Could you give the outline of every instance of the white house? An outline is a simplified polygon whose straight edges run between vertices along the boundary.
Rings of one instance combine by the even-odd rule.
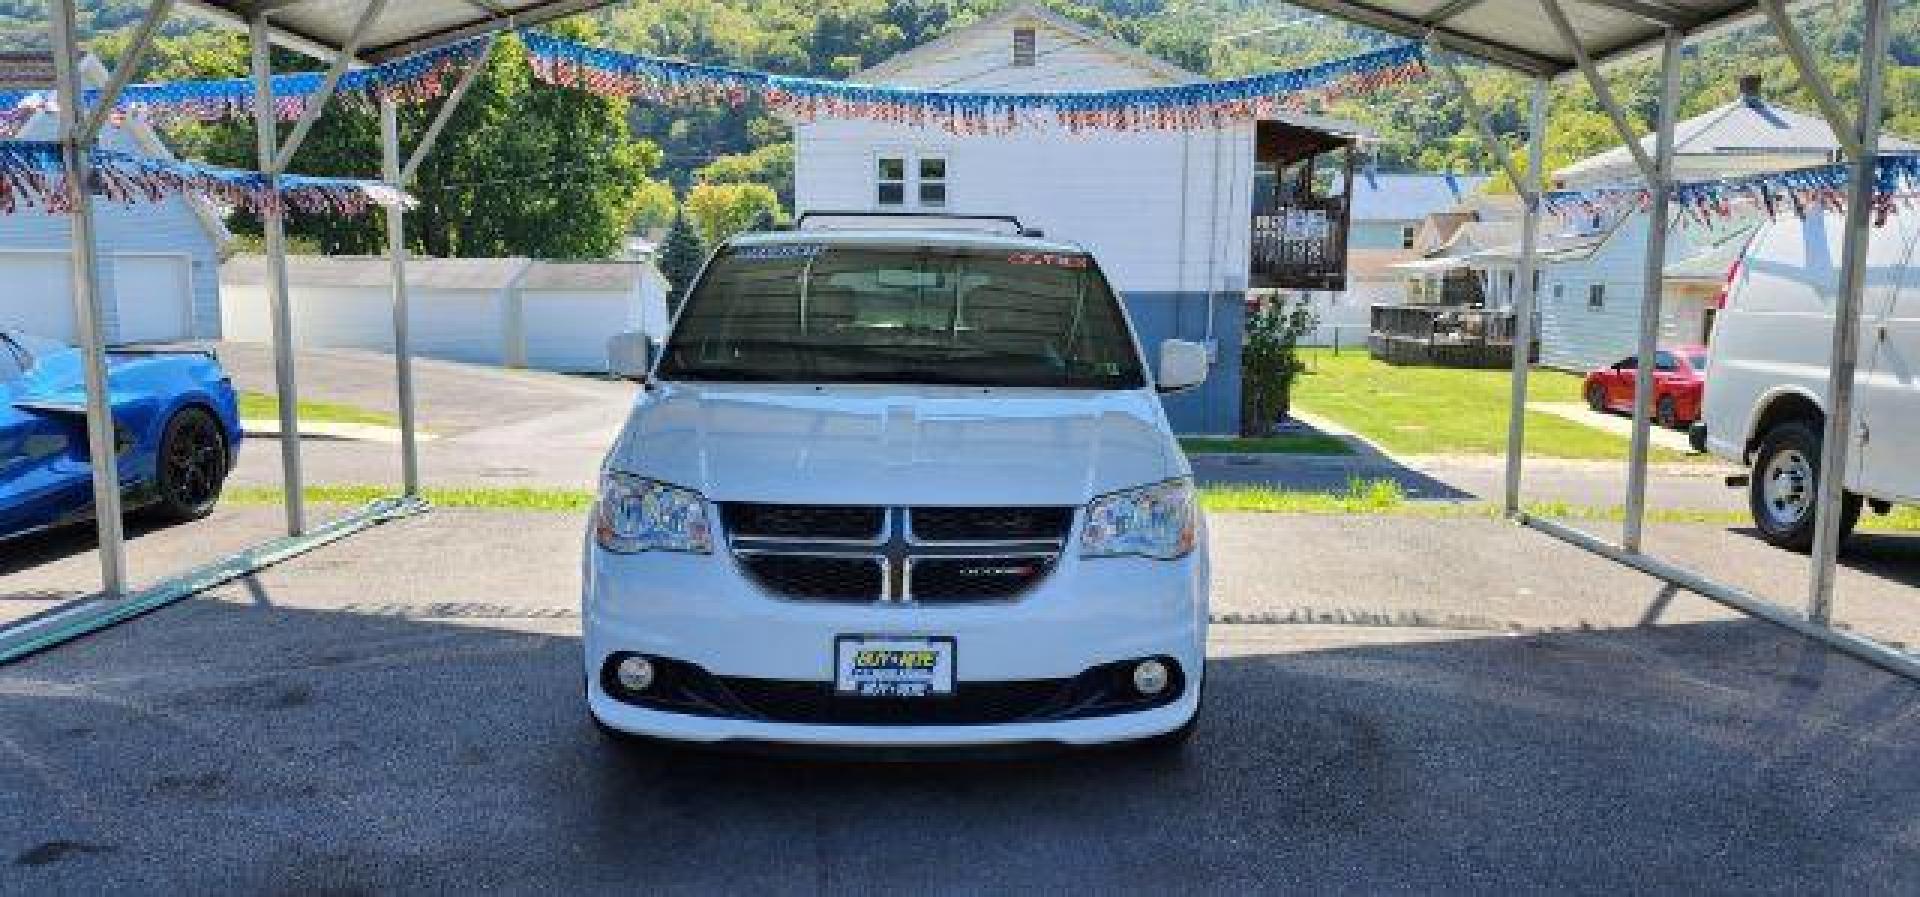
[[[410,344],[422,356],[467,362],[568,372],[599,372],[607,370],[606,341],[615,334],[635,329],[662,337],[667,325],[666,281],[652,262],[549,262],[518,258],[414,259],[408,263]],[[295,343],[300,346],[391,351],[393,343],[390,261],[382,256],[289,256],[288,277]],[[271,336],[265,260],[259,256],[236,256],[222,269],[227,339],[265,343]]]
[[[1214,367],[1205,388],[1167,398],[1166,407],[1177,429],[1187,432],[1233,432],[1238,428],[1241,337],[1250,267],[1257,134],[1288,126],[1305,134],[1326,135],[1312,124],[1244,123],[1216,131],[1106,132],[1093,136],[1036,128],[1000,135],[957,135],[941,129],[871,121],[795,121],[795,211],[879,211],[1009,214],[1055,238],[1078,242],[1095,254],[1123,297],[1150,354],[1159,341],[1176,337],[1208,342],[1214,349]],[[916,88],[1002,92],[1034,92],[1154,87],[1194,82],[1199,77],[1034,5],[1017,5],[852,76],[858,81]]]
[[[219,265],[232,243],[217,209],[198,197],[171,196],[158,203],[125,204],[99,199],[95,205],[96,239],[103,331],[109,343],[219,338],[221,334]],[[70,218],[28,205],[0,218],[0,325],[69,341],[76,338],[72,299]],[[47,52],[0,53],[0,91],[49,90],[53,87],[53,59]],[[172,156],[153,129],[136,119],[104,128],[99,142],[105,148],[163,158]],[[52,140],[58,137],[57,114],[39,110],[18,121],[8,139]],[[90,56],[83,60],[82,75],[93,87],[104,84],[109,74]]]
[[[1559,244],[1543,255],[1539,327],[1541,362],[1550,366],[1580,371],[1633,354],[1645,281],[1646,215],[1635,212],[1618,221],[1575,222],[1570,232],[1549,238]],[[1819,165],[1840,160],[1838,144],[1824,119],[1773,104],[1761,96],[1758,77],[1742,78],[1739,98],[1676,125],[1675,170],[1678,180],[1694,181]],[[1722,272],[1739,244],[1733,243],[1753,222],[1738,218],[1671,227],[1665,263],[1696,277],[1717,264]],[[1667,290],[1674,302],[1662,305],[1661,338],[1672,343],[1697,343],[1707,339],[1708,307],[1716,290]],[[1638,181],[1629,151],[1621,145],[1554,172],[1556,186],[1575,189]],[[1920,145],[1883,135],[1882,152],[1920,152]],[[1489,255],[1482,264],[1511,264],[1511,253]],[[1650,134],[1640,142],[1651,154],[1654,140]],[[1695,265],[1680,264],[1702,255],[1709,256]]]

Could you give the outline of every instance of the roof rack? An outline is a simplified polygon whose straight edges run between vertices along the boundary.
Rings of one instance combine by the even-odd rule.
[[[996,223],[1010,226],[1016,235],[1037,238],[1044,237],[1044,232],[1039,229],[1025,227],[1015,215],[1005,215],[926,212],[857,211],[837,211],[821,210],[802,212],[794,221],[794,229],[806,229],[809,219],[829,218],[876,219],[899,221],[918,219],[983,223]]]

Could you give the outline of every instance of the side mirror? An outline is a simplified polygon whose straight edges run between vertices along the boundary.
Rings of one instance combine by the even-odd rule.
[[[651,365],[651,345],[647,333],[636,331],[618,333],[608,340],[607,347],[609,370],[613,375],[625,379],[644,382],[650,373]]]
[[[1208,350],[1203,344],[1185,340],[1169,339],[1161,343],[1155,389],[1162,393],[1170,393],[1195,387],[1205,382],[1208,375],[1209,363]]]

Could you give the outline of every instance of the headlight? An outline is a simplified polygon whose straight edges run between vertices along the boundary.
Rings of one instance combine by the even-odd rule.
[[[619,553],[633,553],[652,550],[706,553],[711,552],[711,536],[705,501],[699,493],[624,473],[606,472],[602,475],[600,492],[595,513],[595,535],[597,543],[606,550]]]
[[[1186,556],[1194,547],[1196,523],[1193,487],[1187,479],[1177,479],[1096,498],[1089,506],[1081,540],[1081,556],[1089,558],[1131,556],[1168,560]]]

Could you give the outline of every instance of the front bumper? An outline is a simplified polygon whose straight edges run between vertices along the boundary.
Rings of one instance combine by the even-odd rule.
[[[588,542],[584,575],[583,659],[589,709],[605,725],[635,734],[692,742],[762,742],[827,746],[912,747],[1049,744],[1090,745],[1140,739],[1169,732],[1190,721],[1198,709],[1204,666],[1208,570],[1204,547],[1179,561],[1063,557],[1050,576],[1017,600],[958,605],[856,604],[786,600],[766,594],[742,575],[730,554],[692,555],[657,552],[618,556]],[[694,663],[717,676],[824,683],[832,680],[834,640],[840,635],[899,635],[955,638],[957,683],[1069,679],[1102,664],[1153,656],[1172,657],[1185,675],[1181,694],[1169,703],[1147,709],[1078,719],[957,725],[824,725],[675,712],[638,707],[607,694],[598,675],[610,654],[631,651]]]

